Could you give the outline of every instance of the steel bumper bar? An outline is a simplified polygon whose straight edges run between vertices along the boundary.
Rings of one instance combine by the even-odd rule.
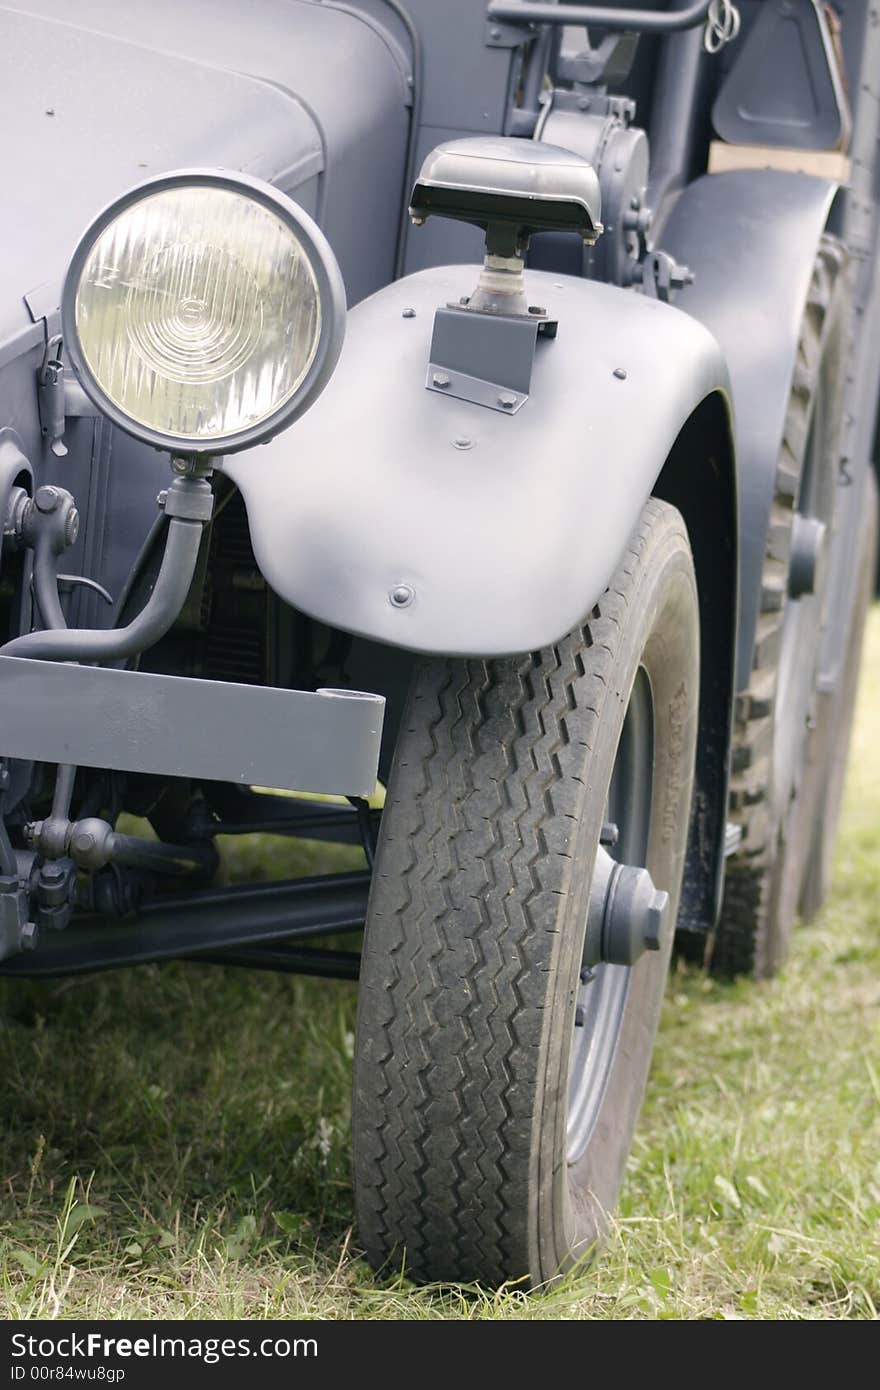
[[[380,695],[344,690],[297,691],[13,657],[0,657],[0,756],[21,759],[341,795],[370,796],[375,789],[385,701]]]

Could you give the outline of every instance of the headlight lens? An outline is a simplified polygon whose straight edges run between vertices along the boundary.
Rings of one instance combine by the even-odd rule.
[[[327,376],[341,345],[341,324],[326,324],[327,314],[340,318],[341,279],[325,241],[304,213],[268,186],[225,176],[220,186],[205,176],[194,183],[181,174],[157,188],[147,185],[93,223],[73,260],[65,303],[67,341],[87,390],[90,382],[121,416],[120,423],[153,442],[184,450],[226,452],[266,437],[294,417],[297,397],[332,338],[337,338]]]

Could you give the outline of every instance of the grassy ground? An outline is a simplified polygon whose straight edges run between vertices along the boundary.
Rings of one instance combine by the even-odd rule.
[[[3,1149],[0,1196],[0,1312],[9,1317],[351,1317],[368,1318],[873,1317],[880,1301],[880,609],[873,612],[833,901],[814,926],[798,935],[786,974],[768,987],[720,986],[682,969],[671,979],[653,1076],[614,1233],[596,1265],[581,1277],[544,1295],[466,1289],[414,1291],[402,1278],[374,1278],[357,1255],[350,1224],[348,1102],[354,995],[350,986],[188,966],[144,967],[132,973],[38,985],[0,984],[0,1054]],[[235,863],[266,864],[265,846],[249,845]]]

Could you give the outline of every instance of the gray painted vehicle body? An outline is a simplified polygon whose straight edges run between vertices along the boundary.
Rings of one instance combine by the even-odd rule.
[[[450,267],[420,272],[381,291],[352,311],[338,371],[323,396],[302,421],[251,456],[227,460],[223,468],[244,494],[256,557],[271,586],[290,603],[328,624],[420,652],[491,656],[536,649],[558,640],[581,620],[603,590],[675,440],[692,411],[714,391],[727,396],[729,378],[715,340],[688,316],[668,305],[609,286],[536,272],[527,274],[528,295],[559,319],[558,337],[538,343],[530,399],[515,417],[422,389],[434,308],[457,300],[473,286],[472,269]],[[395,608],[389,595],[401,583],[414,591],[410,604]],[[372,369],[381,343],[381,369]]]
[[[753,169],[702,177],[711,125],[706,89],[723,80],[697,29],[645,40],[647,56],[612,96],[572,58],[547,107],[545,72],[555,62],[547,31],[492,20],[479,0],[350,0],[252,0],[247,6],[210,0],[159,0],[140,8],[93,0],[19,0],[0,12],[3,54],[4,185],[8,191],[0,275],[0,506],[13,486],[57,485],[76,496],[83,524],[64,558],[66,620],[73,629],[106,628],[131,616],[132,586],[148,593],[157,493],[168,486],[168,459],[103,419],[76,389],[66,395],[62,459],[41,432],[36,383],[47,343],[59,330],[60,284],[78,236],[102,206],[145,178],[188,165],[237,170],[277,185],[321,225],[341,265],[350,309],[342,358],[323,396],[286,434],[217,465],[226,525],[199,571],[203,599],[141,663],[152,674],[311,690],[324,681],[319,658],[295,665],[310,642],[356,685],[380,691],[389,701],[381,766],[387,773],[405,689],[418,654],[490,656],[552,644],[586,615],[599,597],[651,492],[679,507],[690,533],[700,593],[704,670],[695,808],[684,899],[687,926],[711,930],[722,872],[731,708],[751,668],[775,470],[810,274],[823,231],[836,230],[866,265],[875,258],[874,126],[856,120],[852,194],[825,177]],[[541,139],[543,124],[573,150],[620,153],[602,167],[604,239],[587,255],[577,237],[534,237],[526,284],[559,324],[557,337],[538,338],[528,401],[510,415],[425,388],[434,312],[472,292],[484,241],[478,227],[437,217],[409,228],[406,204],[422,159],[441,142],[477,135]],[[619,221],[655,202],[651,234],[632,232],[643,261],[658,248],[696,273],[670,306],[635,276]],[[843,35],[851,90],[869,87],[879,54],[865,0],[854,0]],[[876,363],[865,353],[851,404],[859,425],[852,469],[860,489],[865,478],[876,404]],[[851,504],[832,559],[840,605],[846,607],[857,507]],[[31,620],[28,574],[23,571],[12,636]],[[265,627],[265,649],[245,660],[247,622]],[[214,596],[210,576],[225,552],[230,556],[228,589]],[[161,771],[142,739],[133,776]],[[249,593],[259,616],[222,626]],[[863,276],[865,317],[877,311],[880,288]],[[22,750],[13,786],[30,786]],[[614,102],[637,104],[611,128]],[[219,747],[215,779],[233,778]],[[403,586],[412,600],[395,605],[388,596]],[[355,839],[354,817],[335,834]],[[112,607],[80,578],[104,587]]]
[[[819,178],[767,170],[749,170],[706,176],[688,187],[678,199],[663,232],[663,244],[695,271],[695,281],[686,294],[687,312],[706,324],[720,345],[731,376],[739,486],[740,610],[737,643],[737,687],[744,688],[749,676],[759,608],[761,571],[790,384],[794,370],[800,324],[819,239],[827,223],[836,186]]]

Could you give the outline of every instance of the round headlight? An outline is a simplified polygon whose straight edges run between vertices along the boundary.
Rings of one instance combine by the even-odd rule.
[[[282,430],[317,397],[336,365],[344,334],[345,298],[340,272],[326,238],[307,214],[268,184],[244,176],[202,171],[183,171],[147,181],[104,210],[85,232],[72,258],[62,299],[62,331],[72,365],[93,402],[121,427],[150,444],[184,454],[224,454],[251,446]]]

